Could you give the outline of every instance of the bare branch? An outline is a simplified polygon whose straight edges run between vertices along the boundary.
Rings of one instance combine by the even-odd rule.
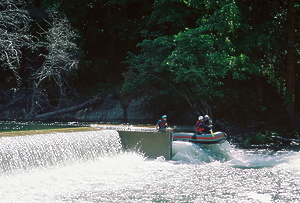
[[[73,41],[77,36],[76,32],[74,30],[70,25],[66,18],[57,16],[52,11],[49,16],[52,16],[52,21],[48,22],[50,28],[47,30],[44,29],[42,30],[47,40],[43,42],[39,42],[38,46],[45,48],[48,53],[43,55],[45,59],[43,63],[32,75],[33,82],[34,92],[32,103],[32,109],[31,111],[34,115],[34,112],[38,112],[38,105],[35,103],[45,102],[45,100],[42,100],[37,97],[38,94],[46,89],[45,84],[52,83],[52,89],[55,89],[59,94],[58,102],[58,107],[63,103],[64,97],[65,99],[67,94],[67,90],[68,75],[73,72],[77,70],[79,61],[78,56],[79,50],[77,46]]]
[[[20,0],[3,0],[0,4],[1,7],[0,16],[0,61],[2,62],[3,68],[6,68],[12,70],[19,86],[21,83],[21,78],[18,73],[18,69],[20,68],[20,59],[22,56],[21,48],[31,46],[32,42],[32,38],[28,32],[29,30],[31,19],[28,13],[24,8],[26,4]]]

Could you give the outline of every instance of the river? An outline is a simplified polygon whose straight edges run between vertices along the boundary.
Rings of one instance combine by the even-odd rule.
[[[173,142],[172,160],[165,160],[163,156],[155,159],[149,159],[141,153],[122,150],[120,139],[117,131],[111,130],[101,131],[69,132],[49,133],[24,136],[18,136],[0,137],[0,197],[1,203],[49,202],[53,203],[68,202],[76,203],[115,202],[141,203],[148,202],[183,202],[187,203],[210,202],[223,203],[272,202],[276,203],[287,202],[300,202],[300,153],[292,151],[250,150],[239,149],[226,141],[220,144],[206,145],[200,145],[184,142]]]

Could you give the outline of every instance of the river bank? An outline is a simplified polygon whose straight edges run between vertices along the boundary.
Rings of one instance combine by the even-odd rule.
[[[72,112],[58,115],[54,112],[53,117],[39,121],[29,116],[28,115],[28,106],[27,102],[29,97],[24,91],[17,91],[11,90],[2,93],[0,104],[0,116],[2,131],[10,131],[10,129],[5,129],[5,121],[12,123],[16,122],[17,126],[15,130],[22,130],[24,126],[43,129],[44,128],[50,129],[54,127],[64,128],[65,127],[86,127],[93,123],[99,123],[116,124],[120,125],[124,124],[136,125],[140,124],[155,125],[161,114],[157,112],[155,108],[145,105],[143,99],[138,99],[132,100],[126,109],[126,118],[124,117],[125,113],[120,101],[111,95],[107,96],[101,100],[101,103]],[[294,132],[289,129],[285,129],[271,122],[250,120],[240,121],[233,120],[229,118],[215,118],[213,123],[214,125],[214,131],[221,131],[226,132],[228,140],[233,143],[242,148],[257,147],[270,147],[275,148],[288,147],[298,145],[297,139],[300,139],[300,119],[298,127]],[[193,132],[194,128],[193,126],[197,118],[196,113],[186,111],[184,115],[176,115],[177,111],[168,112],[168,123],[176,131]],[[88,98],[83,97],[82,102],[88,100]],[[73,104],[78,106],[78,101]],[[40,121],[43,125],[39,125]]]

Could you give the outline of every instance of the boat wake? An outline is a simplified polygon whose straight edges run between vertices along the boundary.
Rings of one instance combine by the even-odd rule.
[[[202,164],[215,162],[219,162],[226,163],[226,165],[231,167],[244,169],[251,168],[258,168],[273,167],[277,165],[284,164],[289,164],[294,165],[296,161],[300,162],[300,153],[292,151],[273,151],[265,149],[261,150],[250,150],[238,149],[227,141],[217,144],[197,144],[189,142],[177,141],[173,141],[172,160],[173,160],[179,163]]]
[[[229,143],[230,142],[224,141],[223,143],[213,144],[196,144],[191,142],[177,141],[173,141],[172,152],[172,160],[181,162],[199,164],[208,163],[216,161],[223,162],[227,161],[231,159],[230,153],[230,149],[232,148]]]

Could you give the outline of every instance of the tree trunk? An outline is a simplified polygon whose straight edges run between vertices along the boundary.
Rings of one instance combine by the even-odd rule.
[[[287,92],[286,96],[287,108],[288,119],[290,127],[293,128],[295,127],[295,96],[296,76],[296,72],[295,51],[295,8],[294,4],[295,4],[294,0],[289,0],[288,3],[288,17],[287,21],[288,29],[288,35],[287,56]]]
[[[80,110],[85,109],[89,107],[94,106],[99,104],[103,101],[101,97],[98,96],[82,104],[76,106],[70,107],[56,111],[52,112],[50,112],[38,115],[35,116],[35,119],[39,120],[43,120],[49,118],[59,115],[68,113],[75,112]]]
[[[128,122],[128,112],[127,110],[131,102],[131,99],[124,99],[124,98],[119,102],[121,103],[121,107],[123,110],[123,122],[126,123]]]

